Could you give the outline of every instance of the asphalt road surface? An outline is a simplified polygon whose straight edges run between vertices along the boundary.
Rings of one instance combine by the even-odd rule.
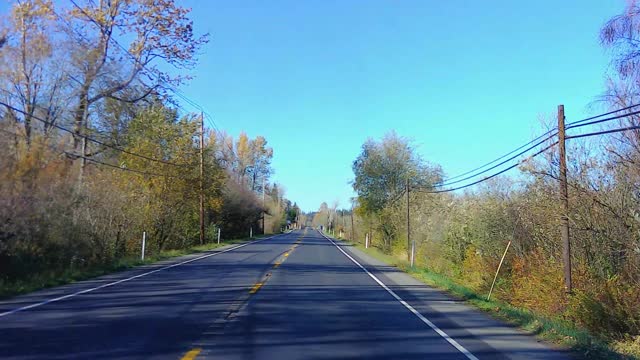
[[[210,253],[188,256],[154,265],[57,288],[46,290],[0,302],[0,359],[378,359],[570,359],[569,354],[544,345],[531,336],[495,320],[435,290],[349,246],[328,239],[315,230],[306,229],[242,245],[229,246]]]

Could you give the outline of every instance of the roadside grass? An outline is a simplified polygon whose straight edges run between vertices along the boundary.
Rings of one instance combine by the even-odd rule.
[[[246,238],[242,239],[225,240],[219,244],[215,243],[209,243],[183,249],[167,250],[159,253],[146,255],[144,261],[138,256],[133,256],[117,259],[110,263],[87,267],[66,270],[61,272],[55,272],[43,274],[38,274],[26,280],[15,282],[4,282],[0,280],[0,299],[6,299],[15,296],[32,292],[39,290],[68,284],[134,268],[138,266],[152,264],[156,262],[186,255],[205,252],[227,245],[238,244],[263,237],[275,235],[273,234],[257,235],[250,239]]]
[[[505,302],[497,300],[486,300],[486,294],[481,294],[456,282],[450,278],[424,267],[417,267],[411,268],[407,261],[394,256],[383,253],[375,247],[365,248],[361,244],[342,240],[343,242],[353,246],[373,257],[397,268],[407,273],[418,280],[436,288],[443,290],[454,297],[462,300],[480,310],[529,332],[546,341],[568,348],[581,358],[601,360],[608,359],[627,359],[636,360],[640,359],[640,339],[625,341],[608,341],[580,328],[565,320],[545,317],[523,308],[515,307]]]

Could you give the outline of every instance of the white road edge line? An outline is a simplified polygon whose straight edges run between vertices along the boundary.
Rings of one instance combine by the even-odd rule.
[[[406,308],[452,345],[469,359],[472,360],[479,360],[478,358],[443,331],[409,304],[405,301],[392,290],[386,286],[383,282],[370,272],[362,265],[346,252],[330,238],[323,233],[319,231],[321,235],[331,242],[332,244],[348,258],[359,267],[377,283],[396,299],[399,302]]]
[[[48,304],[61,301],[73,297],[109,287],[132,280],[139,278],[158,272],[206,258],[224,253],[240,248],[262,241],[276,237],[277,235],[266,238],[260,239],[243,244],[221,251],[211,253],[192,259],[160,268],[134,276],[98,286],[93,288],[87,289],[73,293],[47,300],[37,303],[17,308],[6,312],[0,313],[0,317],[2,317],[38,307]]]

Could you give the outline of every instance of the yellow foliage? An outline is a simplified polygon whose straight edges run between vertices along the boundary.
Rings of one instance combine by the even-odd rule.
[[[490,276],[491,272],[486,262],[474,246],[469,246],[466,251],[464,260],[462,264],[462,269],[460,277],[464,284],[476,291],[484,290],[488,286],[490,286],[491,279]]]
[[[565,315],[570,319],[580,325],[594,331],[605,332],[609,334],[640,334],[640,288],[631,285],[629,281],[624,281],[618,276],[613,276],[603,281],[591,276],[584,265],[579,265],[574,281],[576,289],[570,299],[568,308]]]
[[[518,257],[513,260],[511,276],[512,284],[510,302],[514,305],[527,308],[546,315],[555,315],[561,313],[566,306],[567,302],[563,279],[562,264],[557,262],[553,259],[547,258],[539,251],[534,251],[525,257]]]

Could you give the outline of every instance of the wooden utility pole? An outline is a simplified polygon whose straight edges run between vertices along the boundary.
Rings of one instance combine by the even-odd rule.
[[[262,226],[263,234],[266,234],[265,221],[266,212],[265,209],[265,179],[263,176],[262,191],[262,205],[263,209],[262,220]]]
[[[571,257],[568,214],[569,210],[567,176],[566,154],[565,139],[565,121],[564,106],[559,104],[557,117],[558,123],[559,151],[560,171],[559,177],[560,183],[560,197],[562,210],[561,219],[561,235],[563,246],[564,275],[566,292],[571,294],[572,290],[571,265]]]
[[[352,202],[351,211],[351,236],[350,240],[353,241],[354,241],[355,237],[354,236],[354,225],[353,210],[353,204]]]
[[[204,204],[204,118],[203,113],[201,113],[200,136],[200,167],[199,171],[200,179],[199,189],[200,195],[199,213],[200,227],[200,245],[204,244],[205,237]]]

